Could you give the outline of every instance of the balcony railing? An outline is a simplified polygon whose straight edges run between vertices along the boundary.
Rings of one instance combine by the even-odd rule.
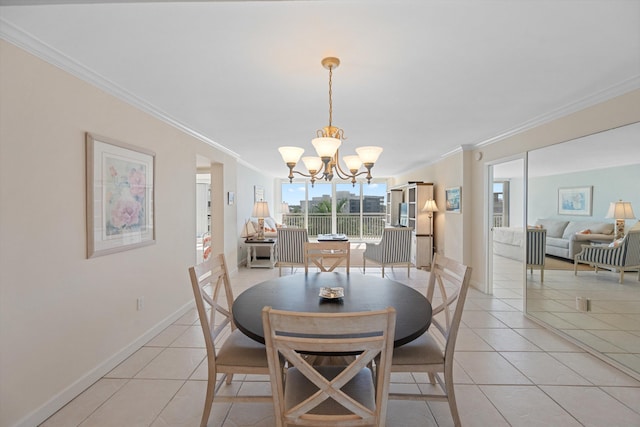
[[[344,234],[351,240],[371,240],[380,239],[385,225],[385,213],[366,213],[361,216],[357,213],[353,214],[345,214],[341,213],[337,215],[337,228],[336,233],[340,234]],[[308,215],[308,221],[307,228],[309,236],[313,237],[319,234],[332,234],[331,219],[331,214],[313,213]],[[294,227],[305,228],[304,217],[304,213],[289,213],[283,215],[283,223],[289,227]]]

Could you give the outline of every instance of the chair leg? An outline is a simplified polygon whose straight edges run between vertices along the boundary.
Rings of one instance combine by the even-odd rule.
[[[407,277],[410,278],[410,275],[411,263],[408,263],[407,266]]]
[[[620,269],[620,274],[619,283],[621,283],[621,285],[624,281],[624,269]]]
[[[213,399],[214,398],[217,376],[215,371],[213,372],[210,371],[208,376],[206,397],[205,398],[205,403],[201,420],[200,427],[206,427],[208,422],[208,421],[212,407]]]
[[[454,388],[453,377],[453,372],[451,367],[445,367],[445,372],[443,373],[445,385],[445,391],[447,396],[447,400],[449,405],[454,424],[454,426],[459,427],[461,426],[461,422],[458,411]]]
[[[382,278],[386,277],[385,276],[385,268],[383,264],[382,266]]]
[[[434,385],[436,384],[436,381],[435,374],[431,373],[428,373],[428,377],[431,384]]]

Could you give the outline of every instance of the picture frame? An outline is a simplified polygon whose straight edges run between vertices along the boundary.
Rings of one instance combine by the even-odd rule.
[[[260,201],[264,201],[264,187],[260,185],[255,185],[254,188],[254,203]]]
[[[571,215],[592,216],[592,198],[593,186],[583,186],[581,187],[570,187],[558,188],[558,215]]]
[[[461,213],[461,187],[456,187],[445,188],[445,213]]]
[[[229,191],[227,194],[227,204],[229,205],[233,205],[235,201],[235,192]]]
[[[86,151],[86,171],[87,259],[150,245],[155,243],[155,210],[154,206],[155,178],[155,152],[102,136],[86,133],[85,137]]]

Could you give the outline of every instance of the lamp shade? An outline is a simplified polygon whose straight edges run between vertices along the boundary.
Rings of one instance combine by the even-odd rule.
[[[374,163],[377,161],[383,150],[383,147],[371,146],[362,146],[364,147],[359,147],[355,149],[358,155],[364,164],[370,163]]]
[[[336,138],[326,137],[321,137],[312,139],[312,143],[316,150],[318,156],[323,157],[333,157],[341,144],[341,140]]]
[[[434,199],[428,199],[425,203],[424,207],[423,207],[422,211],[431,212],[438,212],[438,209],[436,203]]]
[[[355,155],[350,155],[348,156],[344,156],[343,159],[347,167],[350,171],[354,170],[358,170],[362,164],[362,162],[359,156]]]
[[[252,216],[258,218],[262,218],[269,217],[270,215],[267,202],[265,201],[259,201],[255,203],[253,207]]]
[[[304,149],[302,148],[290,146],[283,146],[278,148],[278,149],[285,163],[297,163],[304,152]]]
[[[321,158],[319,157],[318,157],[307,156],[302,158],[302,160],[305,165],[305,166],[310,173],[314,174],[322,168],[323,163]]]
[[[609,209],[607,213],[606,218],[622,219],[634,219],[635,215],[630,202],[620,201],[615,202],[611,202]]]

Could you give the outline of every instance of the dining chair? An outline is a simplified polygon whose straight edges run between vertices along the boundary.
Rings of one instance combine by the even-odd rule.
[[[216,395],[224,382],[231,384],[234,374],[254,374],[269,375],[269,370],[265,346],[249,338],[234,326],[232,315],[233,295],[224,254],[216,254],[207,261],[189,268],[189,273],[195,298],[196,306],[206,345],[208,368],[208,379],[205,403],[200,427],[206,427],[215,395],[216,402],[246,402],[250,401],[271,402],[273,396],[243,395]],[[216,380],[219,373],[220,379]]]
[[[293,273],[293,267],[298,266],[302,267],[305,265],[304,256],[304,243],[308,242],[308,236],[306,228],[294,228],[288,227],[286,228],[278,228],[277,231],[276,254],[276,264],[279,269],[279,275],[282,276],[282,266],[290,266]]]
[[[316,313],[283,311],[264,306],[262,314],[277,427],[296,425],[330,426],[334,427],[372,425],[385,426],[390,376],[389,370],[395,327],[396,311],[391,307],[384,310],[350,313]],[[327,354],[354,354],[348,365],[312,365],[304,354]],[[375,377],[368,366],[377,355],[379,359]],[[287,367],[285,373],[282,359]]]
[[[324,241],[320,242],[305,242],[304,247],[304,255],[305,273],[308,273],[309,265],[314,265],[318,268],[320,272],[329,272],[333,271],[344,262],[347,274],[349,274],[350,266],[350,243],[347,241]]]
[[[431,400],[448,401],[453,420],[456,427],[461,425],[456,403],[453,380],[453,371],[454,355],[456,340],[471,276],[472,268],[436,253],[431,270],[427,290],[427,298],[432,304],[432,321],[429,330],[422,335],[418,339],[394,349],[391,366],[391,373],[427,373],[432,385],[439,384],[443,394],[430,394],[390,393],[388,398],[402,400]],[[434,296],[436,286],[440,297],[436,306]]]
[[[383,278],[385,275],[385,266],[406,265],[408,278],[410,275],[410,269],[412,264],[411,257],[411,248],[413,236],[413,228],[401,227],[388,227],[383,229],[382,237],[379,243],[366,243],[363,255],[363,274],[366,269],[366,261],[369,260],[381,265]]]

